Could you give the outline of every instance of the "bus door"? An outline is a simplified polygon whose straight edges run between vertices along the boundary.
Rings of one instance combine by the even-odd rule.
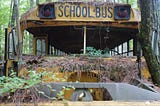
[[[9,76],[11,72],[11,70],[18,71],[18,64],[17,53],[18,39],[16,35],[15,28],[6,28],[5,31],[5,47],[4,62],[4,68],[2,73],[4,74],[2,75]]]
[[[34,55],[47,55],[48,53],[48,36],[42,36],[38,37],[34,37]]]

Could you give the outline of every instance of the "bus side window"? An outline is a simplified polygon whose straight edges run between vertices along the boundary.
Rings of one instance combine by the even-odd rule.
[[[36,49],[36,55],[46,55],[46,40],[42,38],[38,38],[36,41],[36,46],[37,44]]]
[[[16,53],[16,45],[17,43],[15,34],[15,30],[11,30],[13,31],[9,33],[8,42],[8,58],[11,59],[15,59]]]

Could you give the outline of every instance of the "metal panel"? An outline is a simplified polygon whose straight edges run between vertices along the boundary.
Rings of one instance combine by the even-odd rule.
[[[153,100],[160,100],[160,93],[152,91],[147,90],[142,88],[140,88],[136,86],[125,83],[86,83],[88,82],[84,83],[68,82],[63,82],[59,83],[55,82],[57,83],[45,83],[40,85],[39,88],[42,88],[44,86],[49,84],[50,85],[54,88],[52,89],[56,89],[56,92],[52,93],[54,92],[51,93],[51,91],[47,91],[46,88],[44,90],[43,88],[44,92],[48,92],[46,93],[51,95],[49,96],[55,96],[57,92],[59,92],[63,86],[74,86],[76,88],[106,88],[110,94],[113,100],[122,101],[136,101]],[[39,89],[41,90],[43,89]]]

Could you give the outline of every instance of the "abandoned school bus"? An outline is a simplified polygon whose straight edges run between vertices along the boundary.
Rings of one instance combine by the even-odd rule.
[[[123,83],[114,83],[117,82],[121,82],[125,80],[120,77],[126,75],[125,73],[131,73],[130,75],[136,74],[138,76],[140,72],[134,71],[123,71],[129,69],[133,70],[140,65],[136,65],[134,68],[128,67],[128,69],[113,68],[111,67],[111,63],[119,65],[121,68],[123,63],[124,64],[129,65],[126,63],[135,64],[135,60],[131,58],[125,63],[123,60],[124,57],[112,57],[113,55],[136,56],[140,56],[138,43],[135,36],[138,36],[138,31],[140,20],[140,16],[139,12],[131,8],[130,4],[119,4],[100,2],[95,3],[91,2],[52,2],[50,3],[40,4],[36,7],[23,14],[20,20],[19,29],[20,36],[18,36],[18,48],[17,48],[15,36],[15,29],[6,29],[6,47],[5,60],[6,60],[4,73],[7,77],[10,73],[10,70],[13,69],[20,75],[26,74],[27,68],[25,67],[19,66],[18,58],[24,58],[21,54],[22,48],[22,44],[24,35],[24,31],[27,31],[33,35],[33,56],[25,58],[21,61],[25,61],[28,60],[25,64],[30,65],[38,72],[46,71],[50,74],[42,76],[45,82],[49,82],[52,88],[56,90],[56,91],[49,90],[50,88],[45,87],[45,83],[40,85],[38,89],[45,92],[45,95],[52,97],[57,97],[57,93],[63,90],[64,94],[63,95],[65,99],[73,101],[82,101],[105,100],[158,100],[160,96],[155,90],[137,80],[132,80],[131,84]],[[92,47],[102,51],[103,57],[97,56],[93,56],[86,55],[88,51],[87,47]],[[32,59],[38,55],[38,58],[43,57],[40,62],[36,61],[37,67],[34,62],[30,61],[32,57]],[[54,74],[57,78],[48,78]],[[138,84],[143,86],[140,88],[134,85]],[[114,70],[114,75],[110,74]],[[145,66],[144,71],[148,70]],[[110,66],[112,70],[108,71]],[[67,90],[63,88],[71,88]],[[133,47],[130,47],[132,42]],[[123,73],[116,73],[121,71]],[[105,55],[107,50],[107,56]],[[133,62],[129,62],[130,59]],[[149,74],[145,75],[149,77]],[[121,62],[122,64],[117,64]],[[73,65],[74,67],[70,66]]]

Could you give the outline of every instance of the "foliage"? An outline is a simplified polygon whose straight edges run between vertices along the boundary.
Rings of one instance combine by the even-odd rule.
[[[24,32],[25,36],[23,38],[23,54],[32,54],[33,52],[32,53],[33,50],[33,46],[32,48],[33,45],[32,44],[33,40],[33,36],[29,33],[26,31]]]
[[[2,98],[13,96],[12,99],[13,99],[12,101],[16,103],[16,101],[20,101],[18,100],[21,99],[23,100],[20,100],[22,103],[24,100],[24,99],[29,98],[25,96],[29,95],[25,92],[29,92],[31,96],[35,96],[38,101],[39,95],[43,95],[41,96],[45,97],[50,100],[53,100],[58,99],[55,97],[51,97],[45,94],[45,91],[37,89],[37,87],[41,86],[42,83],[43,85],[43,81],[44,81],[51,78],[54,79],[64,81],[64,78],[59,78],[54,74],[51,75],[51,73],[44,71],[40,73],[38,73],[35,71],[30,70],[27,75],[19,77],[17,77],[15,72],[12,71],[9,78],[4,76],[0,77],[0,97],[4,97]],[[57,93],[58,98],[59,99],[63,100],[64,98],[63,93],[64,95],[64,91],[61,91]],[[51,87],[52,86],[46,83],[45,86],[47,89],[48,87],[51,92],[55,92],[56,91],[55,89]],[[67,86],[69,87],[63,87],[64,90],[76,89],[72,86]],[[21,97],[21,98],[17,98],[18,96],[16,95],[24,95],[19,97]],[[43,79],[43,76],[47,76],[48,77]],[[30,101],[31,100],[27,101],[30,102]],[[26,99],[25,101],[27,102]],[[1,99],[0,101],[1,103]]]
[[[6,2],[2,2],[1,0],[0,7],[0,57],[2,57],[4,52],[4,40],[5,42],[4,37],[5,39],[4,34],[4,28],[8,25],[9,19],[8,15],[9,17],[9,8],[7,4],[6,5],[7,1]]]
[[[87,54],[93,56],[109,56],[109,50],[107,48],[103,50],[97,50],[93,47],[87,47],[86,50]]]
[[[98,56],[102,55],[102,50],[96,50],[95,48],[91,47],[87,47],[86,50],[87,54],[91,55]]]
[[[29,71],[29,74],[27,78],[25,78],[17,77],[15,72],[12,71],[11,75],[9,76],[11,77],[6,77],[4,76],[0,77],[0,95],[4,94],[5,93],[14,92],[18,89],[26,89],[31,87],[41,82],[41,75],[45,73],[39,74],[34,71]]]

